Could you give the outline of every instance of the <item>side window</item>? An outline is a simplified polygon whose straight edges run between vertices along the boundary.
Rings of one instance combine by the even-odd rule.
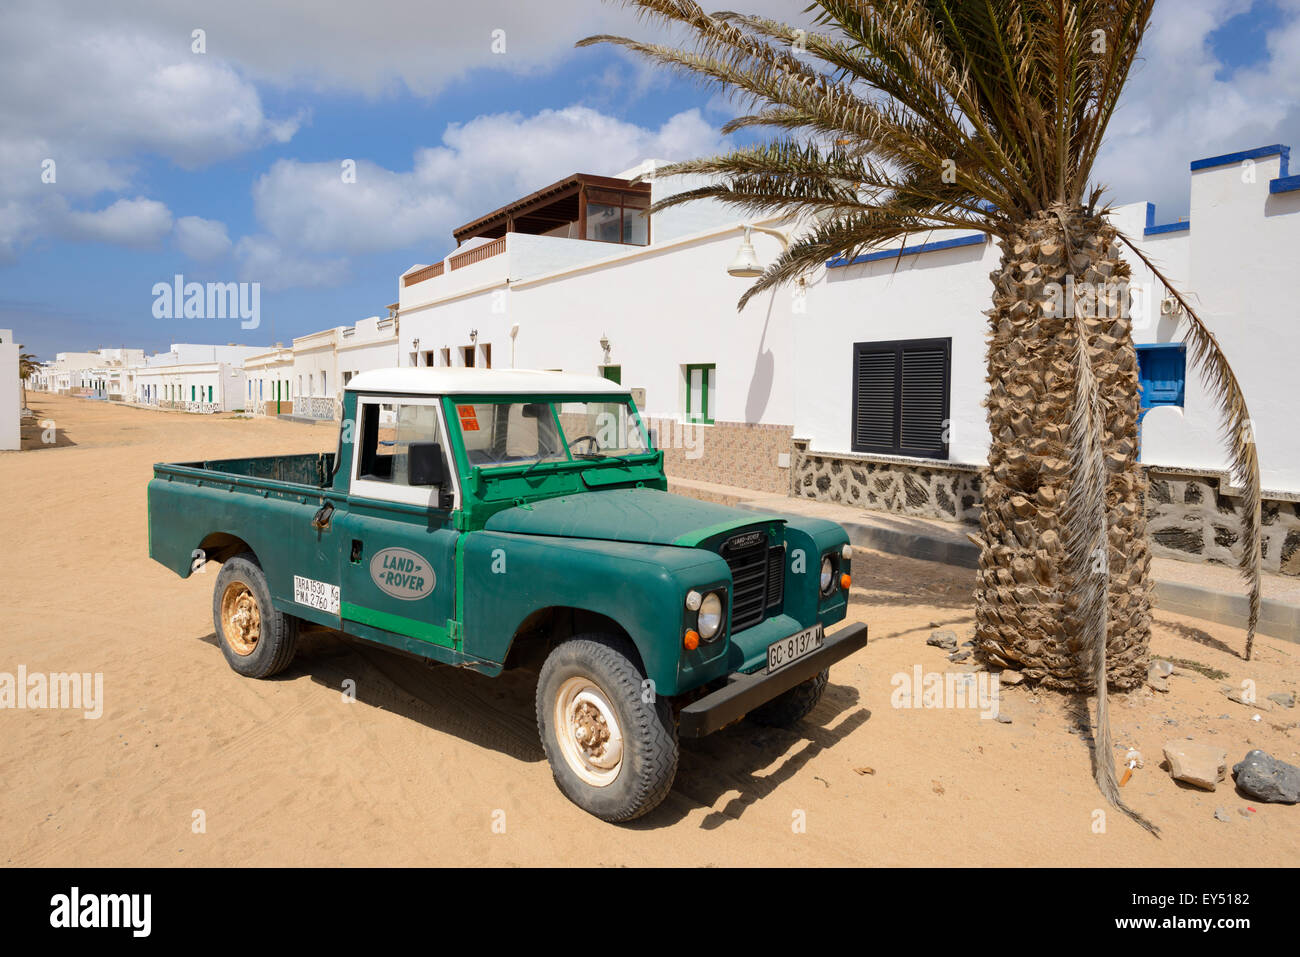
[[[444,466],[446,470],[446,449],[440,431],[436,405],[393,403],[391,413],[382,415],[380,403],[363,402],[361,408],[358,453],[360,457],[358,478],[370,482],[382,482],[395,486],[410,487],[409,451],[413,444],[437,443],[443,446]]]

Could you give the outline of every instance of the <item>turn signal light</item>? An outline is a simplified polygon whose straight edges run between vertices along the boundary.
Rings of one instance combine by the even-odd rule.
[[[851,581],[851,577],[848,573],[844,573],[841,577],[840,582],[842,589],[847,591],[850,589]]]
[[[698,649],[700,642],[700,635],[693,629],[689,629],[685,632],[683,644],[686,649],[692,651]]]

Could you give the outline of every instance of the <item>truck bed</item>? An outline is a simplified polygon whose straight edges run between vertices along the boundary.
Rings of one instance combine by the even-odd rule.
[[[155,466],[157,469],[178,468],[195,469],[229,475],[323,488],[331,484],[335,452],[326,452],[189,462]]]
[[[202,565],[198,558],[221,561],[247,546],[276,569],[290,569],[290,546],[314,539],[311,518],[324,502],[340,500],[346,496],[332,489],[335,452],[155,464],[147,494],[150,556],[183,577]],[[291,584],[276,581],[276,594],[293,593]]]

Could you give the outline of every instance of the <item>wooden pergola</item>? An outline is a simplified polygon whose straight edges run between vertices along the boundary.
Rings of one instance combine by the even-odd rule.
[[[509,232],[539,235],[568,224],[576,223],[578,238],[587,238],[587,209],[589,203],[642,211],[650,205],[651,185],[647,183],[624,179],[586,174],[573,174],[458,228],[452,232],[459,246],[471,238],[499,239]],[[647,245],[649,240],[647,223]]]

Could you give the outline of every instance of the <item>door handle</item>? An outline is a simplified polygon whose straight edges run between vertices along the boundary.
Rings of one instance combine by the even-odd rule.
[[[334,508],[331,502],[325,502],[315,514],[311,521],[312,526],[319,531],[323,531],[329,528]]]

